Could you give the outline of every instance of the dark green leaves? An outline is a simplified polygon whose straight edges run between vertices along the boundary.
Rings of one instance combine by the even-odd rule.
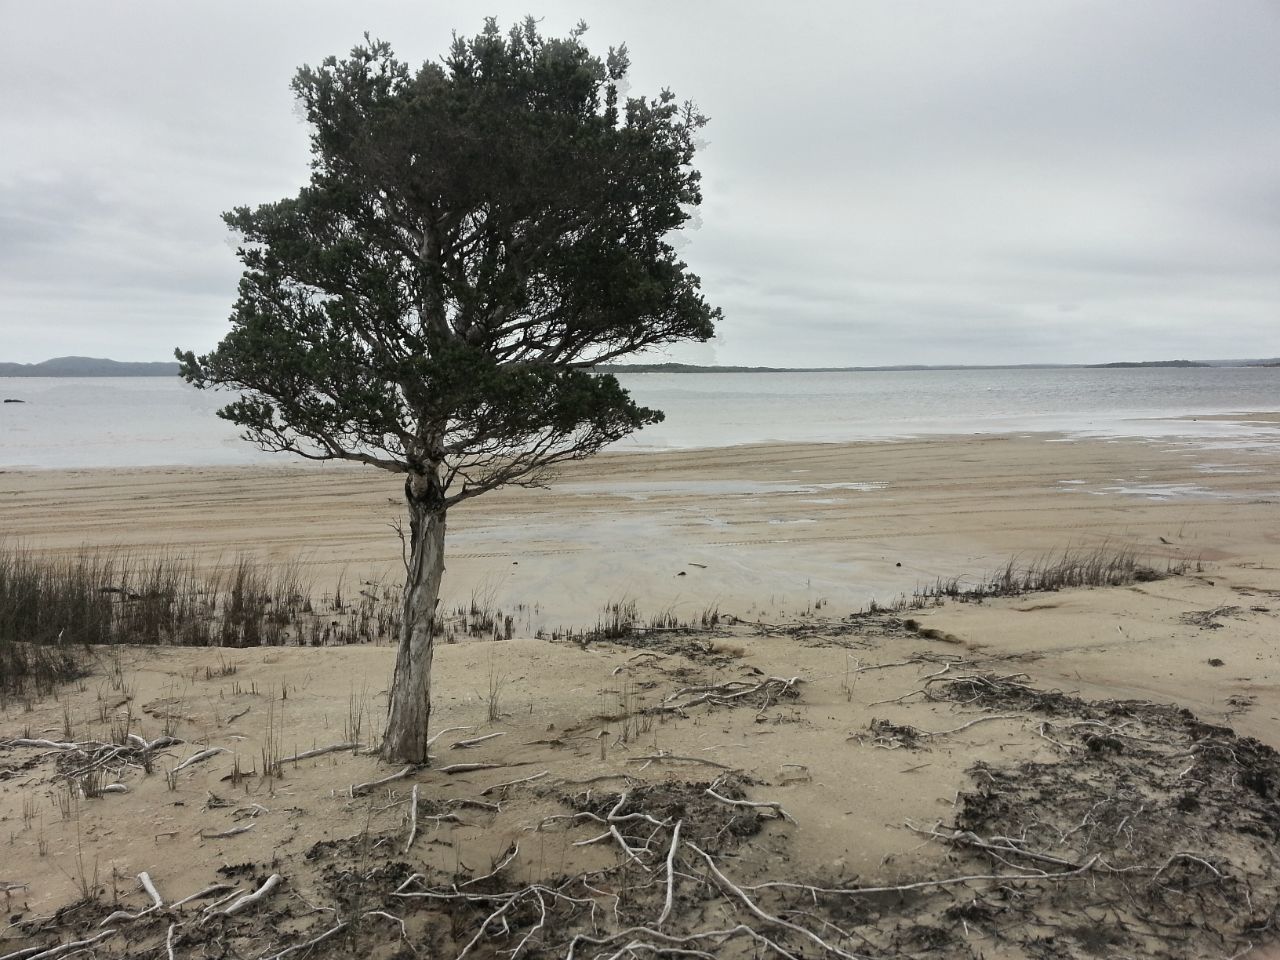
[[[548,464],[585,455],[662,416],[636,406],[614,379],[584,372],[592,363],[662,344],[710,338],[718,315],[668,241],[701,199],[693,163],[695,132],[706,120],[665,91],[655,100],[617,96],[630,64],[624,47],[602,60],[586,50],[581,27],[565,39],[542,37],[530,18],[504,35],[492,20],[475,38],[456,38],[444,61],[411,72],[383,42],[367,39],[347,57],[300,69],[293,86],[313,127],[311,181],[295,198],[227,213],[226,222],[243,236],[244,271],[228,337],[206,358],[181,353],[186,377],[199,386],[231,385],[247,395],[221,412],[266,448],[368,462],[399,471],[441,468],[463,483],[458,498],[507,482],[526,482]]]

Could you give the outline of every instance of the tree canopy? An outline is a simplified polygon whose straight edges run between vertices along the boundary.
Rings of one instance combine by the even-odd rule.
[[[538,483],[551,464],[588,455],[663,415],[635,404],[612,376],[590,371],[593,365],[643,349],[712,336],[719,311],[710,307],[669,241],[701,201],[698,172],[692,167],[696,133],[707,120],[667,90],[655,98],[621,97],[629,65],[625,46],[595,58],[582,43],[584,25],[564,39],[544,38],[531,18],[504,34],[493,19],[474,38],[455,37],[446,57],[413,71],[383,42],[367,38],[348,57],[301,68],[292,84],[312,128],[310,182],[293,198],[228,212],[224,220],[244,238],[237,253],[244,266],[229,332],[213,353],[200,357],[178,350],[184,378],[199,386],[230,385],[243,395],[219,412],[263,448],[315,459],[358,461],[401,473],[434,475],[434,495],[443,507],[506,483]]]
[[[475,38],[454,40],[448,55],[413,72],[382,42],[367,38],[347,57],[300,69],[293,84],[311,127],[311,178],[295,197],[224,215],[244,240],[237,253],[244,266],[227,336],[209,355],[178,351],[182,376],[198,387],[229,386],[242,394],[219,412],[263,448],[318,460],[356,461],[403,474],[410,525],[403,617],[382,753],[400,762],[427,763],[432,654],[449,507],[500,485],[541,483],[554,464],[585,457],[663,415],[636,404],[612,375],[591,370],[594,365],[650,347],[711,337],[719,313],[702,298],[698,280],[676,256],[669,239],[701,201],[694,138],[706,119],[670,94],[620,99],[629,64],[625,47],[594,58],[582,43],[583,25],[565,39],[543,38],[530,18],[504,35],[492,19]]]

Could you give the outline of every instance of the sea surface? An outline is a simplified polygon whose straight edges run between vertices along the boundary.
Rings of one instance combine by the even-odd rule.
[[[624,450],[716,447],[762,442],[885,440],[940,434],[1051,432],[1072,436],[1182,438],[1205,445],[1280,442],[1280,423],[1229,423],[1192,417],[1280,411],[1280,368],[1212,368],[951,370],[826,373],[639,373],[618,377],[639,403],[665,411],[666,420],[615,445]],[[180,465],[219,466],[284,462],[282,456],[265,453],[239,438],[237,428],[214,415],[230,395],[196,390],[176,378],[0,378],[0,397],[26,401],[0,405],[0,468],[64,468]]]

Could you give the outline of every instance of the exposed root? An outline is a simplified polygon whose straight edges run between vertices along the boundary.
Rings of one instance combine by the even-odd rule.
[[[413,772],[413,765],[408,765],[398,772],[376,780],[358,784],[352,784],[349,788],[349,794],[352,798],[360,796],[377,787],[406,778]]]

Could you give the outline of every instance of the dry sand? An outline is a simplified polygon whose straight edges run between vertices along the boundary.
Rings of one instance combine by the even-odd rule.
[[[171,924],[178,956],[268,956],[357,918],[311,955],[456,956],[508,891],[595,871],[600,932],[654,921],[662,907],[671,826],[623,830],[646,867],[622,853],[600,822],[540,821],[584,809],[605,817],[626,789],[631,811],[687,820],[687,832],[737,884],[782,880],[850,887],[997,873],[1065,872],[1102,855],[1077,881],[982,881],[889,895],[794,902],[766,889],[753,896],[849,955],[973,957],[1236,956],[1273,938],[1280,765],[1266,748],[1280,746],[1280,456],[1268,445],[1208,450],[1186,444],[1022,436],[607,456],[573,468],[550,490],[497,492],[454,513],[445,595],[519,612],[516,640],[442,645],[437,653],[435,730],[442,731],[435,766],[353,797],[350,787],[396,771],[351,750],[285,764],[282,776],[263,777],[264,762],[317,746],[377,737],[392,660],[389,648],[125,649],[55,701],[11,705],[0,717],[0,884],[11,883],[0,954],[119,930],[96,948],[100,956],[164,956]],[[76,553],[86,545],[167,546],[209,563],[242,550],[276,561],[302,555],[319,586],[396,576],[396,484],[368,471],[282,469],[0,473],[0,530],[49,553]],[[1134,546],[1156,569],[1179,563],[1184,575],[1119,587],[1073,590],[849,618],[875,598],[882,604],[938,578],[982,576],[1011,558],[1103,544]],[[61,776],[88,760],[73,751],[2,745],[14,737],[108,740],[124,719],[147,740],[170,728],[183,742],[163,749],[152,772],[110,764],[129,792],[73,801]],[[723,929],[743,921],[802,956],[824,955],[815,942],[750,914],[685,847],[669,932]],[[647,611],[694,617],[710,606],[740,619],[706,635],[653,634],[618,644],[532,640],[537,627],[594,624],[603,604],[627,596]],[[285,881],[262,905],[199,923],[201,905],[96,927],[114,898],[134,912],[150,904],[133,877],[146,870],[169,902],[221,880],[249,891],[274,872]],[[591,930],[582,910],[561,901],[521,955],[562,956],[571,933]],[[510,937],[496,920],[469,956],[507,956],[539,918],[537,897],[510,908]],[[491,900],[398,899],[393,892],[412,870],[428,877],[407,890],[441,892],[491,870],[519,842],[500,876],[468,888]],[[742,680],[744,691],[773,677],[783,680],[744,697],[654,713],[662,705],[697,700],[696,687]],[[1014,837],[994,854],[926,835],[962,826],[981,838]],[[780,803],[796,823],[708,798],[707,781],[724,795]],[[755,956],[760,943],[686,942],[715,956]],[[95,870],[104,905],[67,908]],[[654,955],[621,939],[577,956]],[[418,785],[419,836],[406,854],[408,798]],[[222,751],[167,778],[164,772],[207,747]],[[439,768],[460,761],[504,766],[449,775]],[[1008,853],[1018,843],[1061,862]],[[1145,704],[1186,705],[1199,720]],[[498,733],[469,750],[449,744]]]

